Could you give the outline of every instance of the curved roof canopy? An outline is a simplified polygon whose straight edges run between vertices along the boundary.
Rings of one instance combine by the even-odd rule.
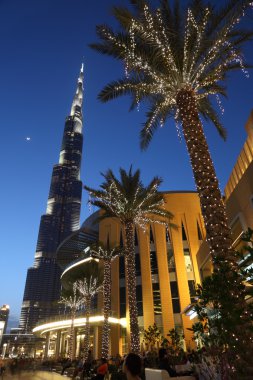
[[[83,256],[85,254],[88,247],[98,241],[98,225],[94,225],[94,221],[98,215],[97,216],[98,211],[90,216],[83,224],[81,228],[73,233],[69,236],[58,246],[56,254],[57,256],[57,262],[60,266],[63,270],[67,265]]]

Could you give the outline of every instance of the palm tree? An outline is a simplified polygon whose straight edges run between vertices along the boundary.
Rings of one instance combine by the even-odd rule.
[[[80,307],[83,301],[81,297],[77,294],[77,282],[74,282],[72,286],[71,287],[71,291],[63,290],[61,298],[59,302],[59,303],[63,303],[66,307],[70,308],[71,314],[70,338],[69,343],[69,351],[70,359],[74,361],[75,355],[75,348],[74,327],[74,322],[76,314],[76,310]]]
[[[85,363],[87,359],[90,346],[90,325],[91,303],[92,299],[101,289],[101,282],[99,274],[94,272],[93,267],[87,269],[87,272],[85,276],[81,281],[81,279],[77,280],[77,289],[80,293],[84,304],[85,312],[85,316],[86,320],[85,325],[84,350],[83,358]]]
[[[172,8],[168,0],[161,0],[159,8],[153,10],[147,0],[130,0],[134,8],[133,12],[126,8],[114,7],[113,13],[121,28],[119,32],[115,32],[106,25],[98,26],[96,31],[101,41],[90,46],[103,54],[110,55],[124,63],[126,76],[105,86],[99,95],[99,99],[104,102],[129,93],[133,98],[131,110],[143,100],[150,105],[144,127],[141,132],[141,148],[146,149],[156,129],[164,124],[169,117],[174,117],[177,123],[181,122],[199,196],[206,229],[206,236],[212,256],[215,270],[219,268],[220,261],[227,260],[230,264],[229,270],[234,269],[234,255],[230,248],[231,244],[231,236],[227,221],[225,209],[212,161],[200,119],[201,114],[205,120],[212,122],[224,140],[227,134],[220,122],[219,117],[211,100],[214,95],[220,104],[219,96],[226,96],[224,84],[232,70],[241,69],[247,74],[247,65],[243,63],[241,50],[244,43],[252,38],[253,32],[242,27],[238,28],[239,21],[252,4],[252,0],[231,0],[223,7],[217,9],[201,0],[191,0],[185,13],[178,0]]]
[[[128,173],[124,169],[120,169],[120,180],[116,178],[113,172],[109,170],[103,175],[105,180],[101,185],[101,190],[96,190],[86,186],[84,187],[90,194],[92,198],[92,204],[101,208],[104,212],[100,218],[113,217],[117,217],[120,221],[124,230],[125,240],[126,285],[128,297],[130,322],[131,351],[138,353],[140,350],[140,344],[138,318],[138,313],[136,299],[135,257],[134,240],[134,231],[135,225],[145,228],[147,223],[161,223],[165,224],[173,215],[163,208],[165,202],[162,194],[157,190],[162,181],[159,177],[155,177],[146,188],[142,183],[140,179],[140,172],[138,169],[134,174],[131,167]]]
[[[90,252],[92,256],[102,260],[104,265],[103,270],[103,308],[104,320],[102,336],[102,349],[101,351],[102,357],[108,359],[109,351],[109,341],[110,331],[109,318],[111,307],[111,269],[112,261],[117,257],[118,257],[122,250],[117,247],[112,249],[108,246],[109,247],[105,247],[102,243],[98,243],[100,244],[90,248]]]

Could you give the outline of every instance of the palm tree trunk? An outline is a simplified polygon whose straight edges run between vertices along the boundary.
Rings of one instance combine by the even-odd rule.
[[[200,198],[201,209],[205,224],[206,230],[206,238],[210,248],[215,270],[219,267],[219,261],[224,259],[229,260],[233,267],[235,263],[234,254],[230,247],[232,242],[230,229],[228,226],[225,207],[221,194],[213,163],[209,151],[197,110],[196,101],[192,90],[181,90],[178,94],[177,99],[177,103],[179,110],[183,128],[183,132],[186,142],[194,175],[195,181]]]
[[[85,332],[84,343],[84,356],[83,358],[85,363],[88,357],[88,353],[90,346],[90,319],[89,321],[90,316],[91,302],[91,298],[90,296],[86,296],[85,301],[85,316],[86,320],[84,332]]]
[[[201,207],[206,229],[206,238],[209,245],[214,267],[214,273],[222,291],[218,292],[213,302],[216,302],[216,309],[219,310],[221,323],[219,334],[226,332],[226,336],[223,347],[216,347],[220,350],[220,355],[226,356],[226,351],[234,340],[237,335],[237,345],[247,342],[248,346],[251,346],[251,334],[248,333],[252,327],[252,323],[248,317],[247,304],[245,300],[245,287],[242,283],[239,273],[235,253],[231,246],[232,243],[231,232],[227,222],[226,212],[216,176],[215,171],[198,113],[196,103],[196,99],[192,90],[181,90],[177,97],[177,104],[179,109],[183,127],[183,131],[190,157],[192,167],[197,188],[200,198]],[[222,379],[227,380],[227,368],[221,360]],[[239,316],[236,325],[229,323]],[[244,355],[243,350],[240,350],[240,357]]]
[[[103,304],[104,320],[102,336],[102,357],[106,359],[108,359],[109,349],[109,336],[110,334],[109,315],[111,307],[111,260],[108,260],[104,259],[104,272],[103,293]]]
[[[74,360],[75,357],[74,352],[74,326],[75,314],[75,309],[72,309],[71,312],[71,324],[70,331],[69,348],[69,354],[71,361]]]
[[[134,223],[131,221],[125,224],[126,240],[126,254],[125,258],[126,270],[126,283],[128,298],[129,307],[130,325],[130,336],[131,352],[140,353],[140,339],[139,334],[138,313],[136,297],[136,288],[135,265],[135,258],[134,235]]]

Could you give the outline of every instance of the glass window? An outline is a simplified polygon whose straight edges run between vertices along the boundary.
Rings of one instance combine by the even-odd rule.
[[[193,271],[191,258],[189,248],[184,248],[184,254],[185,264],[186,270],[187,272],[191,272]]]
[[[183,241],[187,241],[187,237],[183,223],[182,224],[182,239]]]
[[[171,294],[172,298],[177,298],[179,297],[178,286],[176,281],[171,281],[170,284],[171,290]]]
[[[175,262],[173,249],[168,247],[167,249],[167,253],[168,265],[169,272],[175,272]]]
[[[188,284],[190,296],[192,297],[196,295],[195,282],[194,280],[188,280]]]
[[[159,283],[154,283],[152,284],[153,292],[154,310],[154,314],[156,315],[160,315],[162,312],[161,302],[160,291]]]
[[[158,274],[158,267],[157,258],[156,251],[151,251],[150,254],[150,258],[151,270],[151,274]]]
[[[124,256],[120,256],[119,259],[119,275],[120,279],[125,278],[125,263]]]
[[[126,315],[126,292],[125,287],[120,287],[120,318],[124,318]]]
[[[137,285],[136,288],[136,298],[137,302],[138,316],[143,316],[143,310],[142,293],[142,285]]]
[[[174,315],[175,313],[179,313],[181,312],[179,299],[172,299],[173,311]]]
[[[140,257],[139,253],[136,253],[135,256],[135,270],[136,276],[141,276],[141,270]]]

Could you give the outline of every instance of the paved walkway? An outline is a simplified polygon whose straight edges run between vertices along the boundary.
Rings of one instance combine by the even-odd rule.
[[[3,380],[60,380],[69,379],[69,378],[53,372],[42,371],[28,372],[24,371],[19,374],[15,375],[13,375],[5,373],[3,377]],[[0,376],[0,380],[2,380],[1,375]]]

